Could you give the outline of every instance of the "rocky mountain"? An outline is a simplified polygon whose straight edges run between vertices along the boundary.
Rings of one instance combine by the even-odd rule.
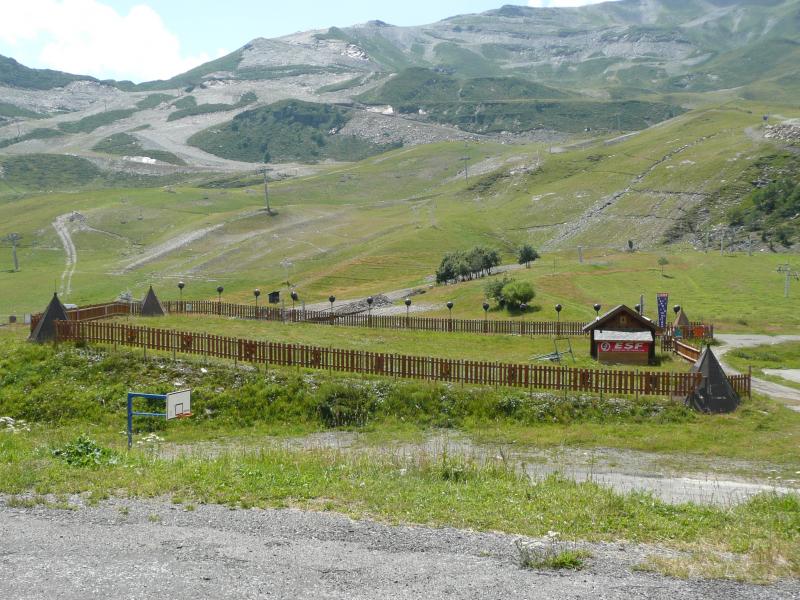
[[[573,9],[547,9],[507,6],[480,14],[457,16],[425,26],[398,27],[379,21],[348,27],[298,33],[276,39],[255,39],[234,52],[167,80],[136,84],[24,67],[10,58],[0,57],[0,147],[5,153],[68,152],[88,157],[101,166],[163,172],[185,169],[238,170],[252,168],[252,163],[341,159],[392,147],[452,139],[561,139],[579,134],[640,130],[703,103],[707,95],[723,93],[732,98],[781,100],[793,98],[800,88],[800,0],[623,0]],[[324,106],[287,111],[284,103],[290,100]],[[308,114],[331,114],[333,105],[340,115],[334,128],[327,118],[309,118]],[[280,152],[270,152],[264,139],[277,136],[283,140]],[[292,135],[302,140],[302,150],[285,146]],[[291,113],[293,120],[284,124],[273,116]],[[130,163],[128,156],[154,159]],[[248,123],[246,134],[238,125]]]

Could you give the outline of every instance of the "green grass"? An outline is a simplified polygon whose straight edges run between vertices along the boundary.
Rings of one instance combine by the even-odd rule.
[[[186,165],[184,161],[171,152],[160,150],[144,149],[137,138],[127,133],[116,133],[102,140],[93,146],[92,150],[115,155],[144,156],[172,164],[177,165]]]
[[[691,319],[709,321],[726,331],[799,331],[800,317],[782,293],[782,278],[774,271],[786,258],[755,246],[755,253],[720,256],[714,235],[708,255],[683,243],[665,248],[658,246],[665,233],[688,212],[702,248],[704,214],[714,223],[727,217],[727,209],[752,190],[764,164],[777,160],[774,148],[753,141],[744,133],[770,108],[752,103],[745,109],[720,107],[695,111],[613,145],[598,145],[550,154],[539,144],[441,143],[392,151],[354,164],[318,166],[315,174],[270,183],[270,200],[276,215],[263,214],[263,183],[256,178],[234,180],[253,187],[96,190],[85,194],[57,193],[25,196],[20,189],[68,190],[115,184],[110,177],[81,181],[80,187],[65,186],[56,179],[70,162],[35,172],[20,168],[0,180],[5,232],[17,231],[27,237],[19,256],[24,270],[14,275],[0,269],[5,311],[40,311],[48,299],[40,292],[60,279],[64,266],[60,242],[49,225],[57,215],[75,209],[86,215],[90,226],[120,237],[85,231],[74,234],[79,256],[70,302],[83,303],[111,300],[127,288],[140,298],[150,283],[176,292],[175,283],[184,278],[190,297],[214,298],[216,285],[224,284],[226,300],[251,302],[253,287],[279,289],[288,277],[306,302],[324,302],[331,293],[343,300],[409,287],[427,290],[413,301],[440,307],[432,315],[446,315],[445,302],[454,300],[454,317],[482,319],[485,280],[429,289],[426,276],[433,274],[444,253],[480,245],[499,249],[503,263],[515,262],[519,246],[528,242],[544,256],[530,268],[513,276],[531,282],[537,294],[531,318],[553,320],[552,305],[562,303],[564,320],[585,320],[595,315],[591,305],[635,304],[643,293],[651,317],[656,292],[669,291],[672,303],[682,303]],[[123,269],[130,260],[178,235],[216,225],[220,228],[187,246],[162,255],[131,271]],[[594,204],[632,184],[631,190],[562,240],[563,223],[575,222]],[[629,238],[648,251],[623,252]],[[670,262],[662,278],[657,261],[663,254]],[[470,159],[470,181],[463,180],[464,156]],[[492,318],[520,318],[507,313],[492,312]],[[116,181],[139,187],[146,179]],[[511,170],[540,162],[538,170]],[[579,265],[577,247],[582,246],[586,262]],[[287,258],[292,263],[288,271],[281,265]],[[667,152],[684,149],[665,159]]]
[[[535,546],[518,542],[517,547],[519,555],[519,563],[521,567],[526,569],[581,570],[586,565],[586,559],[591,558],[591,552],[572,548],[562,549],[552,544],[542,547]]]
[[[100,127],[111,124],[117,121],[125,119],[129,117],[135,113],[137,109],[121,109],[103,112],[85,117],[77,121],[62,122],[58,124],[59,129],[66,133],[89,133]]]
[[[257,453],[222,454],[214,458],[183,457],[173,460],[155,459],[149,451],[120,452],[118,464],[88,468],[65,467],[62,462],[36,449],[59,442],[66,432],[55,431],[46,436],[3,436],[0,440],[0,492],[19,495],[35,489],[38,495],[84,493],[92,502],[121,492],[128,497],[155,497],[173,494],[196,503],[217,503],[237,507],[289,507],[343,512],[354,518],[371,518],[396,523],[415,523],[537,536],[556,530],[565,540],[614,541],[621,539],[685,549],[701,548],[710,553],[730,552],[755,563],[753,578],[797,577],[800,572],[798,528],[800,521],[800,499],[796,496],[761,495],[743,504],[724,509],[690,504],[669,506],[642,492],[622,495],[592,483],[576,483],[554,476],[535,484],[502,463],[480,466],[462,459],[418,457],[409,460],[321,451],[262,450]],[[575,565],[577,556],[558,561],[560,566]]]
[[[121,186],[125,185],[147,187],[159,184],[163,185],[182,180],[180,176],[170,176],[164,177],[140,175],[101,170],[87,159],[75,156],[54,154],[25,154],[0,157],[0,164],[3,168],[4,175],[0,182],[0,191],[11,192],[13,200],[25,202],[27,198],[23,193],[27,191],[37,191],[57,189],[64,190],[85,189],[89,187]],[[62,210],[63,205],[54,204],[49,206],[41,206],[46,211]]]
[[[2,148],[26,141],[38,139],[48,139],[65,135],[63,132],[56,129],[46,128],[36,128],[27,133],[17,137],[0,140],[0,148]]]
[[[22,342],[23,327],[16,340],[7,329],[0,329],[0,379],[4,392],[0,397],[0,413],[33,423],[72,425],[90,422],[117,432],[125,417],[125,394],[130,390],[164,393],[179,387],[192,388],[194,419],[166,429],[164,421],[139,420],[138,431],[158,431],[173,441],[201,439],[213,433],[238,437],[293,434],[323,430],[338,422],[376,434],[385,431],[412,435],[433,427],[461,428],[480,443],[511,443],[542,448],[575,447],[617,447],[681,456],[722,457],[776,465],[784,476],[792,477],[800,461],[800,416],[776,403],[756,396],[731,415],[698,415],[677,401],[655,398],[615,398],[519,390],[409,381],[291,369],[233,370],[227,361],[205,363],[202,358],[173,360],[150,352],[146,361],[139,350],[37,346]]]
[[[367,91],[359,96],[360,101],[373,104],[390,104],[403,113],[416,113],[423,109],[436,122],[455,125],[465,130],[483,133],[507,131],[517,132],[538,129],[548,129],[579,134],[588,128],[594,131],[611,131],[638,130],[685,112],[680,107],[659,103],[638,101],[606,102],[566,99],[571,94],[517,77],[484,77],[465,79],[423,68],[411,68],[400,73],[376,89]]]
[[[725,358],[728,363],[739,371],[746,372],[751,366],[755,376],[788,386],[800,389],[800,383],[786,379],[777,375],[764,373],[764,369],[800,369],[800,342],[786,342],[777,344],[764,345],[734,350],[728,353]]]
[[[218,103],[214,104],[205,104],[197,105],[196,102],[188,103],[185,108],[181,108],[173,112],[168,116],[167,121],[171,121],[193,116],[235,110],[244,107],[257,101],[257,95],[253,92],[247,92],[241,96],[239,101],[233,104]],[[189,96],[181,100],[187,100],[191,98],[194,102],[194,96]],[[177,102],[173,104],[177,107],[179,103]]]
[[[550,365],[555,363],[533,360],[537,356],[554,352],[554,343],[550,336],[483,335],[479,334],[418,331],[407,331],[400,329],[356,328],[298,323],[287,324],[269,321],[256,322],[209,316],[183,316],[177,315],[157,319],[143,318],[132,318],[119,321],[144,326],[189,331],[200,331],[212,334],[278,342],[402,354],[458,359],[483,360]],[[581,336],[569,339],[576,361],[567,356],[561,364],[568,367],[598,368],[598,364],[589,356],[589,337]],[[653,370],[688,371],[688,365],[669,354],[663,355],[659,352],[659,365],[644,367]],[[559,341],[559,350],[563,352],[568,349],[568,341]]]
[[[360,160],[385,151],[395,146],[374,144],[358,137],[337,133],[351,118],[350,111],[335,106],[289,100],[241,113],[228,123],[210,128],[194,135],[189,139],[189,143],[215,155],[230,159],[251,162],[316,162],[327,158],[346,161]]]
[[[136,85],[135,88],[138,91],[172,90],[179,87],[186,87],[188,92],[196,86],[201,85],[205,76],[218,71],[235,71],[242,59],[243,53],[243,49],[239,49],[231,53],[203,64],[184,73],[178,75],[167,80],[157,80]]]
[[[34,119],[45,118],[46,116],[10,103],[0,102],[0,117]]]
[[[0,83],[14,87],[39,90],[46,90],[58,87],[62,87],[74,81],[98,81],[90,76],[75,75],[48,69],[32,69],[22,65],[11,57],[0,56]]]
[[[160,93],[148,94],[145,98],[138,101],[136,105],[138,109],[143,110],[152,109],[157,107],[163,103],[173,100],[176,96]]]

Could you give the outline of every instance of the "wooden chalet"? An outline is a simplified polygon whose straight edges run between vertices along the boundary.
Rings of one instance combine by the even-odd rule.
[[[624,305],[619,305],[605,314],[597,318],[583,328],[583,332],[590,334],[590,348],[591,356],[602,363],[613,364],[624,364],[643,365],[655,363],[655,343],[657,326],[649,319],[641,315],[634,310]]]

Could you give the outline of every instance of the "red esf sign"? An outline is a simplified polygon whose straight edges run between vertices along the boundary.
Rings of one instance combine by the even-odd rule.
[[[598,350],[603,353],[644,353],[649,352],[649,342],[631,342],[597,342]]]

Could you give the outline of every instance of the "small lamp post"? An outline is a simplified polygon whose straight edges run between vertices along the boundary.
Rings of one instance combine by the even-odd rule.
[[[330,311],[331,309],[331,313],[333,313],[334,307],[334,303],[336,299],[334,295],[330,295],[328,299],[331,306]]]
[[[292,300],[292,309],[294,312],[295,308],[295,304],[299,297],[297,292],[294,290],[292,290],[290,295]]]
[[[596,318],[599,319],[599,312],[601,308],[601,306],[599,303],[595,303],[593,306],[594,309],[596,313]]]
[[[488,301],[484,301],[482,305],[485,315],[484,323],[484,327],[485,333],[488,333],[488,311],[490,307],[490,305]]]
[[[557,314],[557,335],[560,335],[560,314],[563,308],[561,304],[556,304],[554,308]]]
[[[371,325],[371,308],[374,301],[373,297],[371,296],[370,296],[366,298],[366,300],[368,307],[368,318]]]
[[[221,309],[221,295],[224,290],[223,286],[219,285],[216,289],[216,290],[218,294],[218,314],[222,315],[221,314],[222,310]]]
[[[179,298],[182,303],[182,292],[185,286],[185,282],[183,281],[179,281],[177,285],[177,286],[179,290]]]
[[[406,299],[405,297],[404,303],[406,307],[406,311],[407,323],[408,324],[409,317],[410,307],[412,303],[411,299],[407,297]]]
[[[256,288],[253,292],[255,298],[256,312],[257,314],[258,312],[258,300],[261,293],[260,289]]]
[[[676,315],[681,311],[681,306],[676,304],[675,306],[674,304],[673,310]]]

